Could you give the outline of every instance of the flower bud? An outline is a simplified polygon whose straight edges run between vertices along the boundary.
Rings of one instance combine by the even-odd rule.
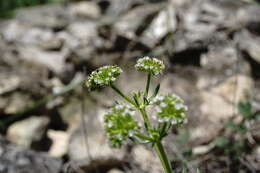
[[[138,59],[137,64],[135,66],[136,69],[140,71],[143,71],[148,72],[154,75],[156,75],[160,73],[161,73],[161,72],[165,67],[165,66],[162,61],[155,58],[145,57],[143,58]]]
[[[104,66],[92,72],[88,78],[86,82],[87,87],[91,90],[99,89],[104,87],[108,86],[113,83],[122,72],[122,69],[119,67],[115,65],[111,66]]]
[[[151,103],[156,105],[156,112],[158,120],[161,123],[166,122],[170,122],[173,124],[181,124],[185,122],[186,122],[186,117],[185,112],[187,111],[187,107],[188,106],[184,105],[183,100],[179,97],[173,94],[174,95],[159,95],[154,98]]]
[[[135,131],[138,127],[138,123],[135,121],[133,116],[135,113],[134,109],[128,106],[121,104],[118,103],[112,107],[108,113],[106,113],[104,118],[105,128],[106,133],[109,139],[110,143],[112,147],[119,147],[122,145],[123,141],[127,139],[128,137],[132,137],[134,134],[134,129]]]

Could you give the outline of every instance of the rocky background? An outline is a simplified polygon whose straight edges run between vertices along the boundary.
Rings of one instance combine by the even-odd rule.
[[[101,66],[109,64],[119,64],[125,72],[117,83],[125,92],[143,88],[145,81],[145,75],[135,71],[133,65],[138,57],[149,55],[161,58],[166,64],[167,68],[163,75],[155,79],[154,83],[161,82],[161,93],[174,92],[181,96],[189,106],[188,117],[189,123],[178,130],[174,130],[164,141],[174,169],[180,173],[185,167],[188,172],[196,172],[197,168],[202,172],[260,172],[260,116],[248,122],[245,142],[247,147],[240,150],[241,156],[233,159],[233,153],[217,147],[214,142],[219,136],[227,136],[235,143],[241,134],[225,129],[225,123],[230,121],[239,122],[243,121],[237,110],[237,103],[242,100],[251,101],[254,113],[260,111],[260,6],[257,2],[246,0],[170,0],[166,1],[146,0],[94,0],[81,2],[69,2],[35,7],[18,10],[14,19],[0,20],[0,173],[57,173],[66,172],[75,173],[94,172],[101,173],[105,172],[114,173],[128,172],[139,173],[162,173],[159,161],[150,148],[130,143],[120,149],[111,149],[107,143],[102,127],[101,116],[111,106],[116,95],[108,89],[98,92],[89,93],[82,83],[91,71]]]

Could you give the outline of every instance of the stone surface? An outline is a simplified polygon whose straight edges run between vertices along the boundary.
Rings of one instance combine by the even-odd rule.
[[[153,5],[149,4],[147,5],[141,6],[134,9],[129,12],[125,15],[121,17],[119,21],[116,22],[114,28],[119,35],[123,35],[125,37],[129,39],[136,39],[137,35],[139,35],[145,29],[140,27],[143,27],[143,24],[148,17],[156,14],[162,7],[163,6],[157,5]]]
[[[142,35],[141,40],[141,42],[147,45],[151,48],[153,47],[161,41],[168,33],[172,34],[176,30],[177,26],[176,15],[174,10],[175,9],[170,6],[169,7],[159,12],[157,15],[153,20],[149,26],[144,32]]]
[[[61,157],[67,154],[68,149],[69,137],[68,133],[63,131],[48,130],[47,135],[52,141],[52,144],[49,151],[50,156],[55,157]]]
[[[138,145],[134,147],[132,152],[134,160],[140,167],[140,168],[146,172],[156,173],[161,172],[162,172],[162,169],[160,161],[154,153],[149,149],[141,145]]]
[[[91,161],[96,161],[96,164],[101,163],[101,164],[107,161],[107,162],[115,160],[122,160],[125,154],[125,151],[122,147],[122,149],[112,149],[109,145],[104,133],[102,121],[102,117],[104,113],[104,111],[98,110],[95,111],[97,112],[91,112],[93,113],[91,114],[87,114],[87,116],[85,116],[86,123],[84,129],[81,125],[77,130],[73,132],[70,139],[69,148],[68,154],[72,160],[84,161],[84,165],[91,165]],[[86,130],[86,132],[87,136],[85,136],[84,130]],[[96,108],[92,107],[92,111]],[[117,153],[116,155],[113,153]]]
[[[55,159],[50,157],[45,153],[39,153],[26,149],[21,148],[9,143],[1,136],[0,137],[0,172],[7,173],[36,173],[34,172],[41,173],[59,173],[61,170],[62,163],[60,159]]]
[[[260,37],[258,37],[246,31],[243,31],[238,37],[237,35],[239,43],[239,44],[242,50],[246,51],[250,56],[253,59],[258,63],[260,64]]]
[[[71,15],[76,16],[82,17],[95,19],[99,18],[101,14],[100,9],[96,3],[92,2],[80,2],[72,4],[69,8]]]
[[[29,148],[33,142],[37,142],[41,140],[45,134],[47,129],[47,126],[49,122],[49,119],[46,117],[33,117],[20,121],[14,123],[8,128],[7,137],[9,140],[16,144],[24,147]]]
[[[3,72],[0,75],[0,95],[1,95],[8,92],[12,91],[18,88],[20,81],[21,81],[19,77],[15,75],[10,74]]]
[[[124,173],[124,172],[118,169],[114,169],[116,168],[109,170],[108,173]]]
[[[68,51],[60,52],[55,52],[43,51],[36,47],[33,47],[25,46],[19,48],[20,57],[21,59],[36,65],[41,66],[47,67],[50,70],[58,74],[64,72],[65,66],[65,60],[67,52]]]

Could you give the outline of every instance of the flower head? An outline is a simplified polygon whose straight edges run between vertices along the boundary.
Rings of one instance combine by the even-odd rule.
[[[165,67],[165,66],[162,61],[159,60],[155,58],[146,57],[138,59],[137,64],[135,66],[137,70],[148,72],[154,75],[156,75],[160,73]]]
[[[92,72],[88,78],[86,82],[87,88],[88,86],[90,90],[93,90],[98,89],[103,87],[108,86],[115,81],[118,76],[122,73],[122,69],[119,67],[115,65],[111,66],[104,66]]]
[[[129,106],[117,103],[114,107],[112,107],[110,111],[106,114],[105,115],[104,120],[105,126],[105,130],[110,142],[112,147],[119,147],[122,145],[123,141],[127,139],[129,137],[133,136],[134,132],[138,127],[138,123],[134,120],[133,116],[135,112],[134,113],[134,109]]]
[[[156,96],[152,101],[152,103],[156,105],[156,109],[157,117],[159,122],[171,122],[171,124],[181,124],[186,121],[186,117],[185,113],[187,110],[187,106],[184,105],[183,100],[179,97],[175,95],[158,95],[160,96]]]

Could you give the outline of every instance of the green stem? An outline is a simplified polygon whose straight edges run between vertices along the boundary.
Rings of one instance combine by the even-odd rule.
[[[145,108],[141,108],[139,109],[143,118],[146,130],[149,131],[150,128],[151,130],[151,126],[152,127],[147,114],[145,110]]]
[[[145,93],[145,97],[147,97],[149,92],[150,83],[151,79],[151,73],[148,73],[147,80]]]
[[[171,167],[171,166],[168,159],[163,147],[161,143],[161,141],[157,141],[154,146],[155,146],[155,150],[157,154],[160,159],[162,165],[165,173],[173,173]],[[152,128],[152,127],[147,114],[145,108],[140,108],[142,109],[139,109],[143,117],[145,126],[148,132],[150,131],[148,130]]]
[[[136,132],[135,135],[140,138],[144,140],[147,140],[151,142],[153,141],[153,138],[150,137],[142,134],[138,132]]]
[[[110,85],[113,90],[123,98],[130,103],[135,106],[137,105],[133,102],[135,101],[133,101],[127,96],[122,93],[117,87],[112,84]]]
[[[164,150],[163,146],[159,140],[156,144],[155,142],[155,150],[157,154],[160,159],[162,165],[164,169],[164,172],[167,173],[173,173],[170,163]]]

